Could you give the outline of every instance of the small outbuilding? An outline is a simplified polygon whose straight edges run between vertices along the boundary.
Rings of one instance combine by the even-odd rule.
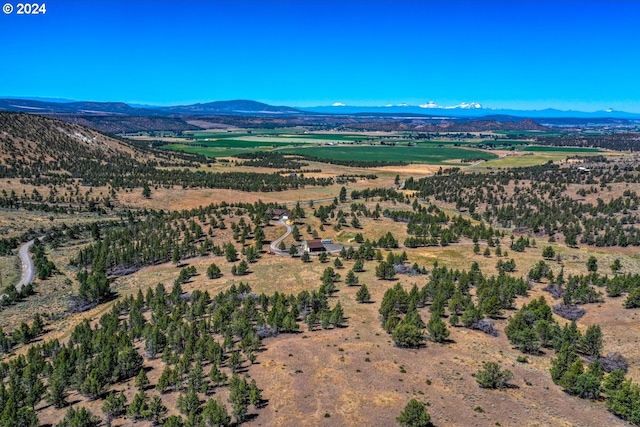
[[[272,220],[279,221],[277,220],[283,219],[287,220],[290,213],[290,211],[286,209],[272,209],[266,212],[271,216]]]
[[[311,239],[313,240],[308,240],[304,242],[303,247],[304,251],[309,252],[322,252],[326,250],[323,243],[321,239]]]

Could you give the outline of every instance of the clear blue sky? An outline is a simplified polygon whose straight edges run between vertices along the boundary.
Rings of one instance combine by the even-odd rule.
[[[475,101],[491,107],[537,109],[549,107],[592,111],[607,108],[640,112],[640,70],[639,1],[482,1],[362,1],[338,0],[259,1],[229,0],[223,1],[47,0],[45,16],[0,15],[0,96],[58,97],[82,100],[119,101],[165,105],[241,98],[295,106],[327,105],[336,102],[361,105],[434,102],[444,105]],[[19,0],[1,0],[14,4]]]

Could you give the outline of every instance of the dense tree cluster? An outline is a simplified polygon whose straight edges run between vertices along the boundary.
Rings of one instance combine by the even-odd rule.
[[[362,190],[353,190],[351,193],[351,200],[366,199],[366,200],[371,199],[378,196],[380,201],[393,201],[399,203],[409,203],[408,197],[392,188],[376,188],[370,189],[369,188]]]
[[[473,263],[470,272],[449,269],[435,265],[430,275],[428,283],[420,289],[416,285],[407,293],[399,284],[386,291],[380,310],[382,325],[393,336],[398,326],[403,325],[394,336],[400,340],[396,343],[401,346],[415,346],[420,344],[425,336],[422,329],[426,329],[426,337],[436,342],[446,342],[450,333],[442,319],[448,307],[448,320],[450,325],[477,329],[491,335],[497,335],[492,322],[484,317],[495,317],[500,315],[503,309],[513,308],[515,298],[520,295],[526,295],[529,286],[521,279],[516,279],[503,273],[488,278],[483,276],[477,264]],[[422,322],[417,309],[429,305],[430,318],[426,325]],[[476,288],[475,302],[470,292],[472,287]],[[380,264],[392,264],[392,261],[381,261]]]
[[[212,253],[218,256],[225,255],[228,261],[233,262],[237,260],[238,251],[233,243],[214,244],[216,229],[226,229],[224,217],[232,214],[240,219],[232,224],[233,237],[240,243],[247,262],[256,262],[264,235],[262,227],[270,219],[269,210],[275,206],[258,203],[232,206],[228,205],[212,205],[187,211],[176,212],[152,211],[128,212],[126,218],[102,224],[96,234],[94,243],[80,250],[74,262],[79,267],[88,268],[98,261],[104,265],[108,274],[115,274],[148,265],[171,261],[175,263],[190,257]],[[248,239],[254,239],[254,246],[245,246]],[[252,219],[254,226],[246,220],[243,214]]]
[[[626,294],[628,296],[622,304],[627,308],[633,308],[640,307],[640,300],[638,300],[640,284],[640,275],[636,273],[616,274],[612,276],[601,275],[596,272],[597,268],[593,258],[590,263],[590,268],[592,272],[586,275],[570,275],[565,279],[563,269],[558,275],[554,275],[553,271],[545,261],[540,261],[528,272],[528,278],[538,282],[545,278],[550,282],[544,289],[550,292],[555,299],[562,299],[563,306],[571,306],[603,302],[602,292],[597,288],[604,289],[609,297],[619,297]]]
[[[397,346],[402,347],[418,347],[422,345],[424,341],[424,333],[425,325],[417,309],[418,305],[423,307],[424,303],[420,294],[416,287],[414,292],[410,296],[398,282],[394,287],[387,290],[383,298],[379,311],[383,326],[387,332],[391,334],[393,339]]]
[[[30,249],[32,256],[36,272],[36,276],[41,280],[49,278],[52,274],[56,272],[56,268],[55,264],[46,257],[44,245],[42,243],[39,239],[34,239],[34,242]]]
[[[305,166],[309,165],[307,162],[302,162],[298,159],[289,157],[285,157],[282,153],[270,151],[258,151],[254,152],[236,154],[235,157],[246,160],[242,164],[243,166],[271,168],[278,169],[285,169],[298,170]]]
[[[567,245],[574,246],[580,243],[598,246],[615,246],[640,245],[640,229],[633,225],[639,222],[638,209],[640,198],[635,192],[627,190],[621,197],[612,197],[608,202],[601,199],[595,204],[573,199],[566,191],[569,185],[590,185],[605,192],[608,185],[619,182],[634,183],[640,182],[640,175],[633,167],[619,168],[597,163],[591,165],[588,174],[575,167],[561,167],[552,164],[496,171],[492,173],[445,173],[416,180],[410,178],[405,181],[405,188],[419,191],[419,196],[425,198],[431,197],[444,202],[455,204],[458,209],[466,209],[475,218],[502,227],[515,227],[535,233],[543,232],[551,236],[558,233],[563,234]]]
[[[611,134],[588,135],[582,134],[566,134],[550,136],[536,136],[536,144],[552,146],[587,147],[599,147],[619,151],[638,151],[640,146],[640,139],[637,133],[617,133]]]
[[[221,400],[209,398],[217,387],[228,385],[230,411],[239,423],[244,421],[250,404],[259,409],[264,403],[256,383],[238,374],[244,363],[253,364],[264,337],[279,333],[294,332],[299,329],[298,322],[304,319],[311,328],[316,324],[343,326],[344,314],[339,302],[333,309],[329,308],[328,295],[322,291],[303,291],[297,297],[276,293],[272,296],[253,294],[249,286],[241,283],[211,298],[207,292],[195,291],[185,298],[180,285],[193,272],[191,268],[184,268],[169,294],[162,285],[120,300],[93,326],[86,319],[73,330],[68,343],[64,344],[54,340],[31,346],[26,354],[2,364],[3,379],[0,383],[0,422],[4,425],[39,425],[33,408],[44,398],[58,408],[66,407],[69,391],[75,390],[92,400],[105,399],[102,406],[107,425],[125,414],[135,420],[150,420],[154,423],[162,423],[167,411],[162,395],[169,393],[178,393],[176,406],[190,425],[232,425],[227,407]],[[32,326],[25,325],[7,336],[0,329],[0,348],[7,353],[17,344],[24,344],[42,333],[42,319],[36,315]],[[94,425],[97,418],[83,407],[72,407],[59,426]],[[163,372],[155,386],[156,391],[148,395],[149,381],[143,366],[145,358],[154,359],[161,355]],[[113,385],[134,379],[139,391],[128,404],[122,393],[108,392]],[[208,400],[202,405],[201,396]]]

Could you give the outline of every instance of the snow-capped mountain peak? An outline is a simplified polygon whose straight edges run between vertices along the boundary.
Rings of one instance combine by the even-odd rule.
[[[480,104],[476,102],[466,103],[467,102],[462,102],[462,103],[454,107],[454,108],[471,109],[480,109],[484,107]]]
[[[484,108],[480,103],[474,102],[466,103],[468,102],[463,102],[457,105],[451,106],[443,106],[436,103],[430,100],[429,102],[417,105],[418,107],[426,109],[480,109]]]
[[[421,104],[419,104],[419,107],[422,108],[442,108],[441,106],[437,104],[432,101],[429,101],[429,102]]]

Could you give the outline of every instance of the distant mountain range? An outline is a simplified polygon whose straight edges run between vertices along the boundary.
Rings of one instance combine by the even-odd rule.
[[[56,100],[32,99],[0,98],[0,111],[25,112],[39,114],[64,114],[97,115],[153,116],[188,115],[298,115],[306,113],[298,109],[284,106],[275,106],[255,101],[245,100],[218,101],[207,103],[200,103],[191,105],[171,106],[134,106],[121,102],[89,102],[81,101],[61,102]]]
[[[417,105],[404,104],[380,106],[350,106],[338,103],[329,106],[303,107],[275,106],[251,100],[234,100],[173,106],[152,106],[132,105],[121,102],[100,102],[72,101],[63,99],[31,98],[22,99],[8,97],[0,99],[0,111],[19,111],[40,114],[118,115],[137,116],[204,115],[241,115],[291,116],[311,114],[360,115],[393,115],[408,116],[415,115],[435,117],[444,119],[451,118],[485,118],[491,120],[500,120],[501,117],[512,118],[560,119],[565,118],[588,119],[621,119],[640,120],[640,114],[617,111],[611,109],[592,112],[553,109],[531,110],[497,109],[487,108],[478,103],[464,103],[454,106],[442,106],[433,102]]]
[[[594,119],[640,119],[640,114],[613,110],[611,109],[592,112],[553,109],[533,110],[497,109],[483,107],[480,103],[464,103],[454,106],[442,106],[431,102],[420,105],[411,105],[405,104],[378,106],[350,106],[338,103],[328,106],[308,107],[299,109],[307,112],[329,114],[361,114],[365,113],[382,114],[439,116],[445,118],[467,117],[471,118],[505,116],[526,118],[549,119],[565,118]]]

